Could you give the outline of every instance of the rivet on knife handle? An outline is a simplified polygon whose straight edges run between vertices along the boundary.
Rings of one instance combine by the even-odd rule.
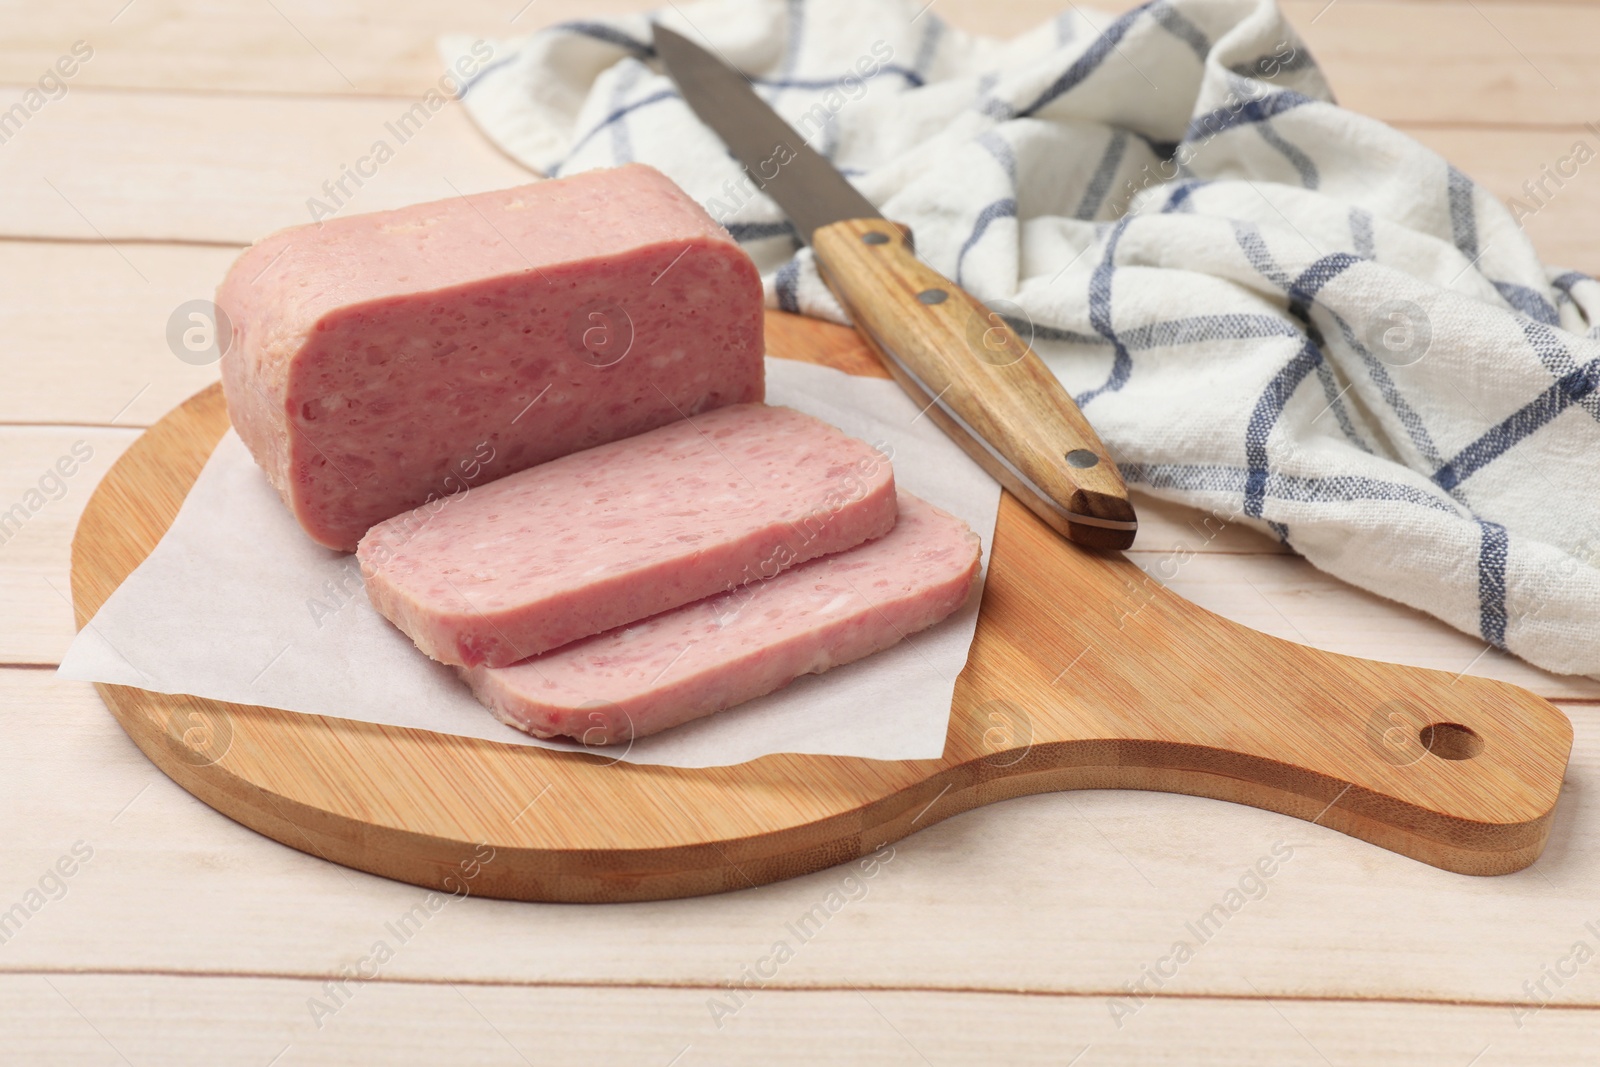
[[[906,231],[882,219],[849,219],[817,228],[811,239],[822,275],[899,383],[954,440],[1047,524],[1072,540],[1090,547],[1120,549],[1131,546],[1138,524],[1123,481],[1096,433],[1049,369],[1001,319],[915,256]]]

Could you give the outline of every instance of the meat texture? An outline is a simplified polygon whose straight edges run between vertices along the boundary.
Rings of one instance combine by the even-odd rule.
[[[819,673],[877,652],[947,617],[965,602],[979,571],[980,542],[963,521],[902,491],[897,524],[887,535],[845,552],[817,559],[729,594],[700,601],[503,668],[477,667],[460,671],[477,696],[503,722],[540,737],[568,736],[593,746],[655,733],[774,691],[806,673]]]
[[[360,542],[359,554],[371,603],[433,659],[460,666],[502,666],[778,573],[798,563],[881,536],[895,524],[896,502],[892,466],[880,452],[821,421],[787,408],[753,404],[728,407],[532,468],[381,523]]]
[[[307,534],[324,546],[351,551],[369,527],[418,505],[563,455],[649,430],[724,405],[763,399],[762,284],[750,259],[687,193],[647,165],[629,166],[379,213],[336,218],[272,234],[241,255],[218,290],[217,303],[233,325],[221,368],[230,419]]]

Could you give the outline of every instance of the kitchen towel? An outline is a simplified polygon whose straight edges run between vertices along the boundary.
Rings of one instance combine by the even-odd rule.
[[[657,166],[697,198],[757,260],[773,307],[846,321],[784,217],[673,90],[650,47],[652,19],[707,44],[744,73],[811,146],[832,160],[886,216],[911,226],[921,255],[1013,323],[1075,396],[1133,486],[1269,532],[1329,574],[1422,610],[1551,671],[1600,675],[1600,326],[1600,285],[1586,275],[1543,266],[1512,211],[1433,151],[1380,122],[1340,108],[1312,58],[1271,0],[1157,0],[1115,18],[1075,7],[1010,42],[951,29],[926,0],[733,0],[666,6],[655,14],[568,23],[496,45],[498,60],[460,88],[465,107],[494,143],[531,168],[555,176],[637,160]],[[447,37],[439,47],[449,64],[469,51],[475,39]]]

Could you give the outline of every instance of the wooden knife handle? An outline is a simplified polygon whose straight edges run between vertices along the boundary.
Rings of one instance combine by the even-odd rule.
[[[940,427],[1006,488],[1052,528],[1074,541],[1095,548],[1122,549],[1131,546],[1138,524],[1124,484],[1103,443],[1051,371],[1004,320],[915,256],[908,230],[879,218],[841,221],[815,230],[812,245],[823,277],[896,380]]]

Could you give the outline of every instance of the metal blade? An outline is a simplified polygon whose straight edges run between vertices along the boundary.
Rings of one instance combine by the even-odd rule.
[[[881,214],[824,157],[813,151],[787,123],[757,95],[747,78],[690,40],[657,24],[654,28],[654,44],[667,72],[695,114],[721,137],[761,191],[772,198],[792,220],[801,239],[809,244],[815,229],[844,219],[881,218]]]

